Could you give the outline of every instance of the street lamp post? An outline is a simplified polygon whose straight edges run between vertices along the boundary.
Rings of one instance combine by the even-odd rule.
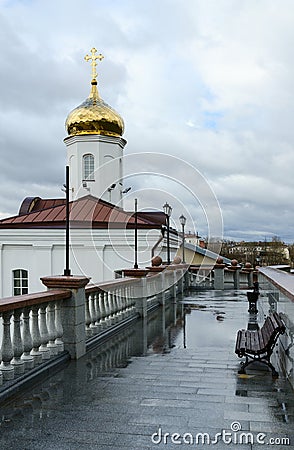
[[[171,263],[170,258],[170,235],[169,231],[170,225],[170,218],[172,210],[172,208],[167,202],[163,205],[163,209],[166,216],[167,230],[167,263],[168,265]]]
[[[69,248],[70,228],[70,221],[69,196],[69,166],[66,166],[66,182],[64,186],[65,187],[66,199],[66,227],[65,258],[65,263],[64,276],[70,276],[71,274],[69,256]]]
[[[185,231],[186,217],[182,214],[179,218],[180,222],[182,226],[182,263],[185,263]]]
[[[135,199],[135,247],[135,254],[134,269],[138,269],[138,222],[137,205],[137,199]]]

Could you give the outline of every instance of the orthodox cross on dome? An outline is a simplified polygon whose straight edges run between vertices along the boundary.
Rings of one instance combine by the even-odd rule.
[[[97,62],[96,64],[96,62],[97,58],[100,62],[104,57],[101,53],[97,55],[96,54],[97,52],[96,48],[92,48],[91,51],[91,56],[90,56],[87,54],[84,58],[87,62],[89,61],[93,61],[91,62],[92,70],[92,81],[96,79],[98,75],[96,71]]]

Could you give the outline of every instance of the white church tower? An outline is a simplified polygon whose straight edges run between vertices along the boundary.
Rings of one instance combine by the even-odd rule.
[[[103,55],[97,53],[96,49],[92,47],[91,56],[85,55],[85,61],[91,61],[92,71],[91,91],[89,97],[79,106],[69,113],[65,124],[68,135],[64,140],[67,147],[67,163],[70,168],[70,200],[74,200],[87,195],[91,195],[122,207],[123,179],[123,150],[127,140],[122,138],[124,130],[124,122],[120,115],[100,98],[97,86],[96,60],[103,60]]]

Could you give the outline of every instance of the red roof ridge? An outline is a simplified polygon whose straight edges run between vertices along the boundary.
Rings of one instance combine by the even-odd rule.
[[[118,206],[88,194],[70,202],[70,212],[72,215],[71,223],[76,227],[85,223],[92,223],[93,227],[103,228],[107,227],[111,223],[129,228],[135,226],[134,211],[126,211],[122,208]],[[0,227],[6,228],[13,227],[25,228],[36,227],[56,228],[65,226],[65,211],[66,203],[65,199],[42,199],[39,197],[27,197],[22,203],[19,215],[5,218],[0,220]],[[164,222],[165,217],[163,213],[157,212],[150,212],[145,214],[138,212],[138,227],[156,228],[160,227]],[[38,203],[45,206],[48,202],[48,207],[42,208],[38,208]],[[159,216],[156,220],[152,215]],[[25,213],[26,209],[29,212]]]

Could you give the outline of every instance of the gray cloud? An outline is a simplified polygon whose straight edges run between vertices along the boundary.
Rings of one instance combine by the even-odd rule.
[[[236,0],[168,0],[141,2],[130,0],[46,1],[42,0],[9,2],[4,0],[0,4],[1,89],[0,104],[0,212],[1,216],[15,214],[23,198],[27,195],[60,196],[65,164],[64,123],[67,114],[87,97],[89,91],[90,69],[82,57],[94,46],[106,56],[98,69],[100,92],[104,100],[120,112],[126,123],[127,154],[141,152],[167,153],[189,162],[201,172],[213,188],[222,209],[226,236],[252,239],[275,235],[292,242],[294,237],[291,225],[294,218],[292,207],[294,183],[292,173],[294,158],[293,144],[294,132],[292,124],[294,86],[292,53],[294,8],[292,0],[267,0],[240,2]],[[197,206],[187,198],[187,207],[204,234],[206,229]],[[182,205],[174,206],[175,217],[181,214]],[[157,188],[168,189],[163,178]],[[142,166],[150,164],[142,154]],[[154,208],[159,207],[154,197]],[[151,197],[145,203],[152,204]]]

